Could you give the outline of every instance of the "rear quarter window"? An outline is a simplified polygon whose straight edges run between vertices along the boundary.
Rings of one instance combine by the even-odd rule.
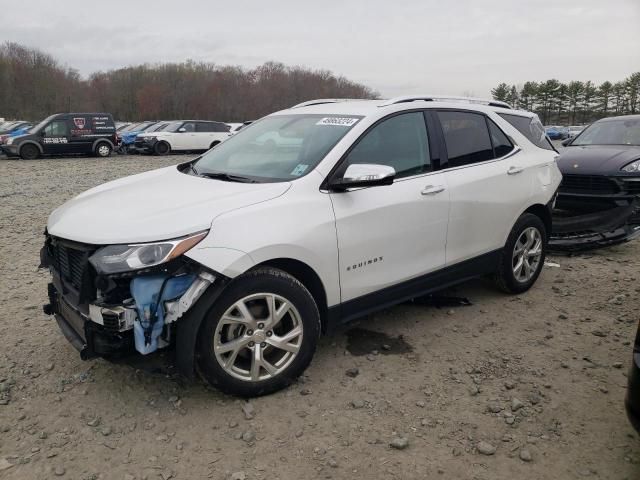
[[[515,128],[530,141],[535,145],[543,149],[555,151],[553,146],[546,137],[545,130],[540,121],[535,117],[531,117],[502,113],[497,113],[500,116]]]

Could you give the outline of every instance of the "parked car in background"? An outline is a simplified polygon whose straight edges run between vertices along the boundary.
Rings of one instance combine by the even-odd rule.
[[[46,155],[91,154],[102,157],[108,157],[116,146],[116,137],[115,126],[111,114],[105,113],[64,113],[53,115],[31,128],[27,134],[8,138],[5,144],[0,147],[5,154],[30,160]]]
[[[0,133],[0,145],[6,142],[8,138],[19,136],[24,134],[28,132],[33,126],[30,122],[16,122],[16,125],[10,129]]]
[[[118,140],[119,152],[126,153],[128,152],[129,148],[133,146],[138,135],[146,131],[159,123],[158,121],[144,121],[129,126],[118,132]]]
[[[584,126],[569,126],[568,129],[568,138],[572,138],[580,134],[585,128]]]
[[[556,204],[557,209],[567,212],[565,228],[563,241],[571,243],[575,246],[602,245],[628,240],[640,235],[640,204],[638,200],[640,193],[640,115],[603,118],[586,127],[579,136],[564,141],[565,148],[557,162],[563,176]],[[554,219],[554,231],[557,226]]]
[[[146,132],[139,134],[135,142],[135,147],[137,151],[159,155],[165,155],[171,152],[198,151],[203,151],[214,147],[229,137],[229,127],[226,123],[213,121],[191,120],[173,122],[165,128],[156,132]]]
[[[562,140],[568,138],[569,134],[567,127],[555,126],[550,126],[545,128],[546,134],[550,139],[555,140]]]
[[[115,122],[116,130],[118,132],[122,131],[122,130],[131,125],[132,125],[131,122]]]
[[[539,142],[543,132],[535,114],[510,109],[496,101],[449,101],[428,95],[387,100],[312,101],[269,115],[192,161],[120,179],[91,189],[57,208],[49,217],[40,262],[52,273],[45,313],[54,315],[64,335],[81,353],[81,358],[150,352],[173,345],[179,372],[191,376],[198,372],[211,384],[228,393],[244,396],[264,395],[286,387],[304,371],[313,357],[320,334],[375,311],[483,275],[492,275],[501,289],[514,295],[532,288],[543,268],[551,222],[550,209],[561,177],[555,162],[556,152]],[[173,140],[197,132],[199,123],[194,120],[159,133]],[[260,138],[287,138],[287,144],[266,145]],[[511,123],[528,125],[525,135]]]

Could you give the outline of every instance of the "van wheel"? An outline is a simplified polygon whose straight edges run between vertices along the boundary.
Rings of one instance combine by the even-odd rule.
[[[314,354],[320,333],[320,318],[317,305],[308,290],[295,278],[283,271],[272,268],[260,268],[237,277],[230,283],[203,319],[196,349],[196,362],[200,374],[205,380],[225,393],[247,397],[264,395],[283,389],[296,379],[308,366]]]
[[[546,257],[547,245],[547,236],[545,224],[538,216],[526,213],[522,215],[515,224],[502,251],[499,265],[495,280],[499,288],[508,293],[521,293],[527,291],[536,281],[542,269]]]
[[[38,148],[34,145],[30,144],[28,144],[21,147],[20,152],[20,156],[22,159],[29,160],[33,160],[38,158],[40,153]]]
[[[95,151],[96,156],[100,157],[105,158],[110,156],[112,150],[111,146],[107,143],[105,142],[101,142],[96,146]]]
[[[167,143],[163,141],[159,142],[157,142],[154,147],[154,153],[161,156],[169,154],[171,150],[170,145]]]
[[[210,147],[210,149],[215,147],[217,145],[221,143],[220,141],[215,141],[210,145],[209,149]]]

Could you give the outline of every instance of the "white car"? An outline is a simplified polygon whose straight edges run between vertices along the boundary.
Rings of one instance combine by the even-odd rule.
[[[158,155],[166,155],[172,152],[189,151],[203,151],[211,149],[229,137],[229,126],[222,122],[195,120],[174,121],[159,131],[138,134],[134,144],[137,151],[144,153],[152,153]]]
[[[244,396],[262,395],[283,388],[304,371],[313,357],[319,335],[358,317],[481,275],[492,275],[504,292],[523,293],[534,284],[543,266],[551,223],[550,211],[561,179],[554,152],[535,113],[512,110],[501,103],[419,96],[387,100],[310,102],[266,116],[193,161],[116,180],[89,190],[54,210],[48,221],[41,261],[53,274],[45,312],[54,315],[66,337],[81,351],[82,358],[127,354],[135,350],[143,354],[174,344],[178,367],[186,376],[197,372],[223,391]],[[281,147],[257,141],[267,135],[300,140]]]

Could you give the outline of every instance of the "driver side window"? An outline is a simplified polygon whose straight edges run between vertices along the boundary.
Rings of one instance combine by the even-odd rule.
[[[362,138],[348,155],[343,166],[345,170],[350,164],[376,164],[390,166],[396,170],[396,178],[405,177],[431,171],[431,166],[428,139],[425,121],[422,112],[412,112],[394,116],[378,124]]]
[[[63,120],[58,120],[50,123],[46,126],[44,132],[46,137],[64,137],[68,136],[68,131],[67,122]]]

